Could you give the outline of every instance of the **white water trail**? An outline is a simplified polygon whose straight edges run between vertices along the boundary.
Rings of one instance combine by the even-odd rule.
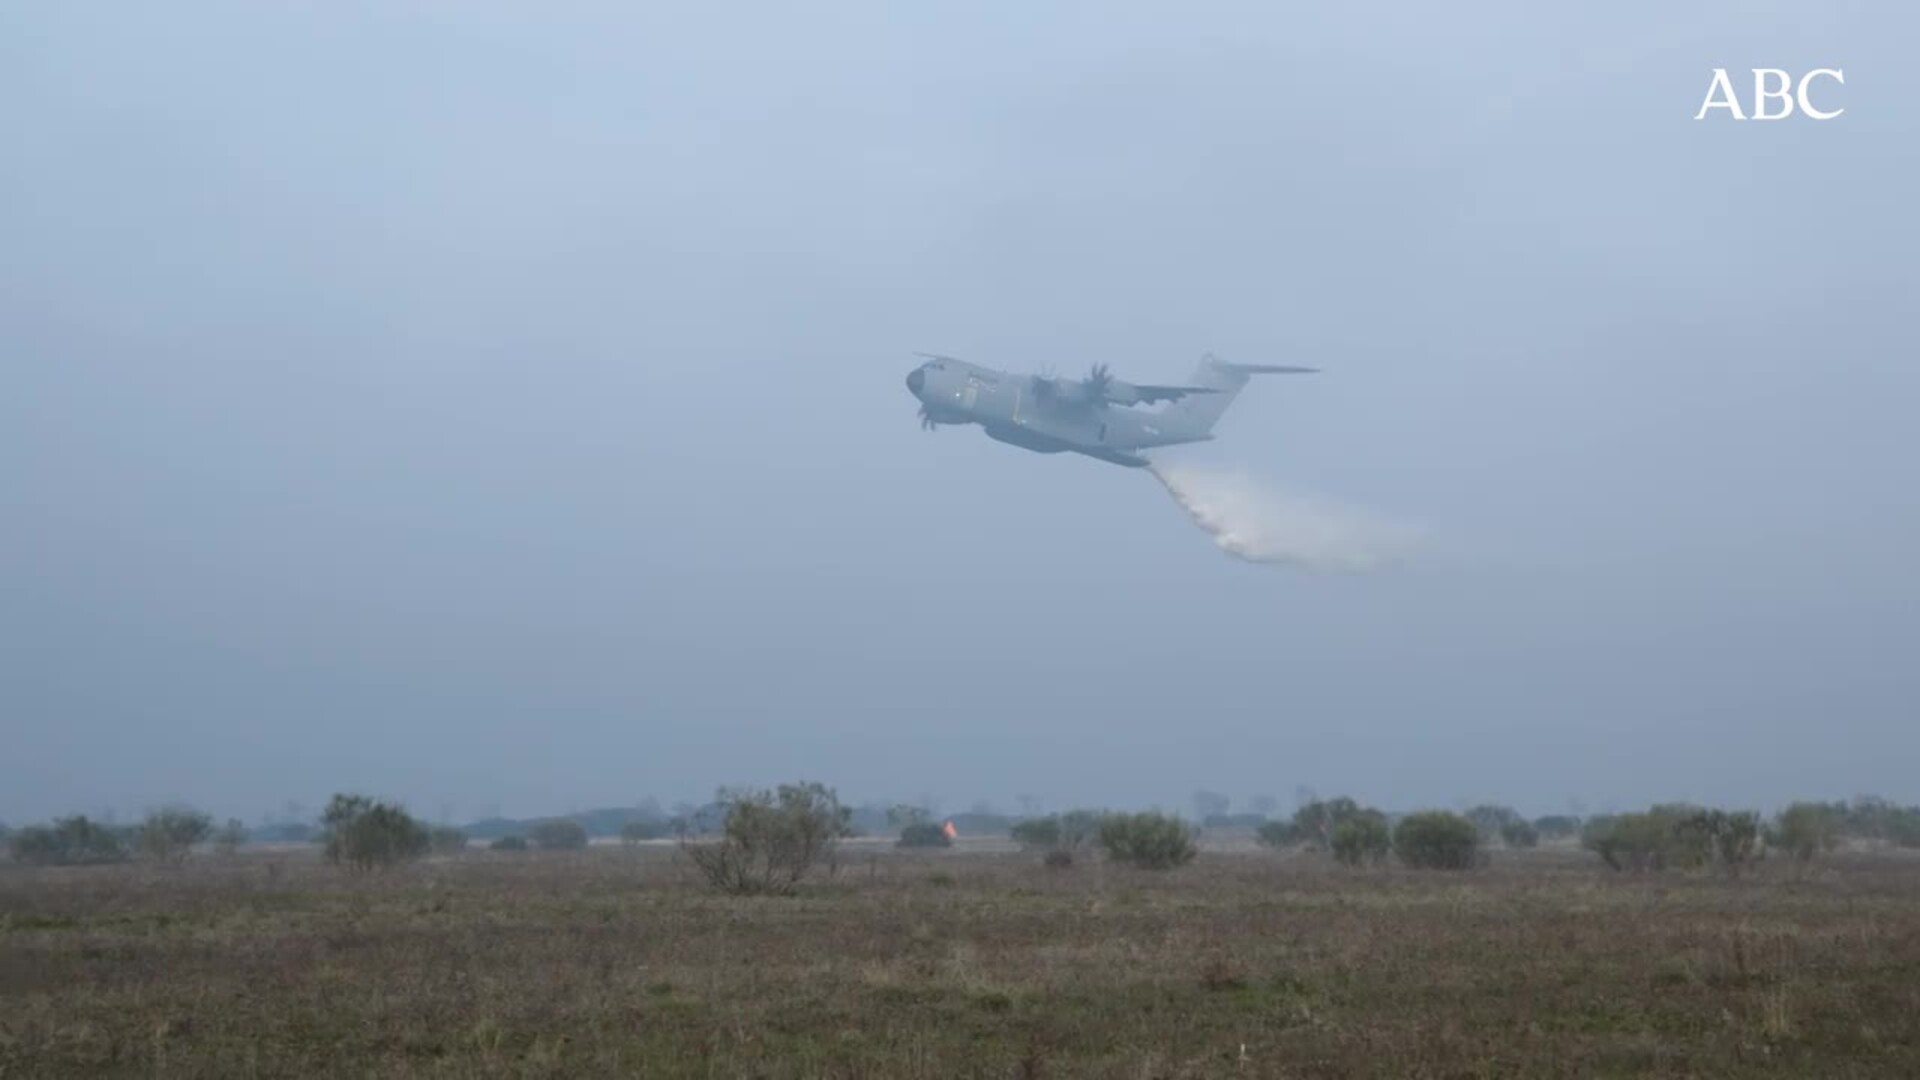
[[[1420,541],[1420,530],[1388,522],[1361,511],[1302,494],[1284,492],[1243,473],[1191,465],[1155,463],[1149,469],[1179,505],[1226,552],[1247,561],[1269,564],[1288,564],[1321,571],[1370,571],[1406,558]]]

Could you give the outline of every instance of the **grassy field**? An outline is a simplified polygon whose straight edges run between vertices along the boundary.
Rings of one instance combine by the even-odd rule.
[[[710,895],[669,847],[513,856],[480,852],[362,876],[331,869],[304,852],[202,858],[181,867],[0,868],[0,1076],[204,1076],[1193,1077],[1920,1076],[1920,860],[1841,855],[1802,873],[1776,862],[1747,877],[1609,874],[1578,851],[1496,853],[1492,867],[1460,874],[1341,869],[1316,856],[1212,851],[1170,874],[1086,864],[1058,871],[1016,853],[959,850],[924,856],[848,847],[835,871],[795,898],[735,899]]]

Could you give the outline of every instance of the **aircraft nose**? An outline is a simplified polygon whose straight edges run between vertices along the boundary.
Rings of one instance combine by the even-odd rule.
[[[921,393],[924,386],[926,377],[923,369],[915,368],[906,378],[906,384],[911,393],[918,397]]]

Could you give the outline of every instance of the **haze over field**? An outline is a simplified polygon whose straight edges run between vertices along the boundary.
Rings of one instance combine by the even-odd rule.
[[[1894,4],[1480,5],[1476,11],[1247,5],[946,8],[877,3],[719,11],[680,6],[11,5],[0,19],[0,609],[0,821],[183,799],[243,817],[357,788],[468,817],[709,796],[714,784],[820,778],[850,798],[1184,805],[1193,788],[1290,797],[1301,784],[1393,808],[1493,799],[1538,812],[1682,798],[1737,805],[1870,792],[1920,801],[1920,600],[1915,355],[1918,15]],[[1316,364],[1324,374],[1256,382],[1187,463],[1420,530],[1428,543],[1363,575],[1231,560],[1140,472],[1010,449],[963,428],[923,433],[901,381],[920,348],[1007,368],[1179,382],[1204,350],[1244,362]],[[1837,121],[1693,122],[1713,67],[1845,68]]]

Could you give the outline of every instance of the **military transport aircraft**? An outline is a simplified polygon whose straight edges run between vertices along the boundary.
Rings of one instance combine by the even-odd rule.
[[[1087,378],[1076,380],[1004,372],[937,354],[915,353],[928,360],[905,377],[908,389],[922,402],[919,412],[923,427],[932,431],[942,424],[978,423],[992,439],[1042,453],[1076,452],[1127,467],[1149,466],[1141,450],[1211,440],[1211,429],[1254,373],[1312,373],[1317,368],[1227,363],[1209,354],[1202,358],[1189,386],[1136,385],[1113,378],[1105,364],[1095,364]],[[1131,407],[1169,402],[1166,408],[1149,411]]]

